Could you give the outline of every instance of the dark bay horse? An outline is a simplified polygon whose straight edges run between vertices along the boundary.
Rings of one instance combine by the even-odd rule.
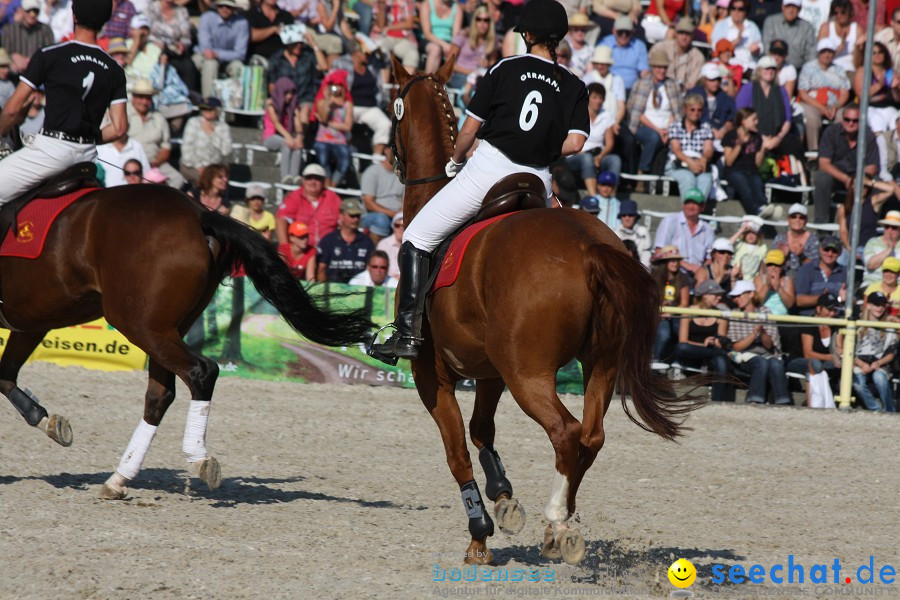
[[[272,245],[254,231],[226,216],[206,210],[200,203],[171,188],[149,184],[120,186],[88,193],[63,212],[50,230],[42,255],[36,259],[0,257],[0,282],[3,314],[13,329],[0,360],[0,389],[32,426],[39,427],[57,442],[68,446],[73,438],[66,418],[50,414],[17,386],[18,371],[49,330],[83,323],[101,316],[149,356],[149,381],[140,428],[157,427],[175,398],[175,376],[183,380],[195,401],[211,401],[218,373],[217,363],[190,348],[182,338],[205,308],[223,277],[241,265],[262,296],[277,308],[293,328],[312,341],[333,346],[364,341],[372,326],[361,312],[343,313],[321,311],[293,276]],[[200,431],[192,431],[195,472],[212,488],[218,487],[220,472],[215,458],[205,455],[205,417]],[[132,477],[138,471],[150,441],[136,433],[123,458]],[[103,498],[124,498],[128,478],[117,470],[100,490]]]
[[[545,429],[557,454],[550,498],[543,515],[549,520],[541,554],[575,564],[583,558],[586,546],[580,533],[566,525],[575,510],[578,487],[604,442],[603,419],[619,382],[624,410],[637,425],[670,440],[681,434],[683,417],[700,404],[689,395],[676,396],[669,381],[649,369],[659,314],[659,291],[649,273],[627,253],[619,238],[595,216],[573,209],[531,209],[514,214],[487,227],[470,242],[456,284],[437,290],[428,301],[425,342],[413,366],[416,389],[441,433],[450,470],[460,486],[472,538],[466,554],[466,563],[490,563],[492,558],[485,539],[493,533],[493,522],[483,509],[465,439],[465,426],[455,395],[455,384],[462,378],[476,378],[476,398],[468,431],[486,475],[486,496],[495,502],[495,515],[502,531],[516,533],[524,526],[525,513],[515,498],[494,445],[494,414],[505,385],[521,408]],[[404,200],[404,215],[408,223],[445,182],[437,179],[452,153],[456,131],[454,114],[443,86],[453,72],[452,58],[433,75],[409,75],[395,59],[392,68],[399,85],[392,124],[399,168],[408,181]],[[575,357],[581,362],[584,376],[584,422],[579,422],[563,405],[556,392],[556,372]],[[640,420],[633,416],[624,398],[629,395]]]

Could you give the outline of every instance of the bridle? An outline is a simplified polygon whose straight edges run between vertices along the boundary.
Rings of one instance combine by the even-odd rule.
[[[451,143],[455,143],[455,136],[453,114],[449,100],[443,86],[430,74],[416,76],[406,84],[393,101],[391,138],[390,147],[395,159],[394,164],[394,171],[403,185],[416,185],[435,182],[450,178],[442,170],[439,174],[419,179],[408,180],[406,176],[406,169],[407,155],[403,146],[400,134],[400,127],[407,112],[404,99],[414,85],[425,80],[430,81],[434,90],[441,99],[442,106],[449,122]]]

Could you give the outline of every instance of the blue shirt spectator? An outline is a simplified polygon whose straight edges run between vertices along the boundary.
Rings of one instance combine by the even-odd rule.
[[[625,85],[626,91],[630,91],[633,86],[638,79],[649,72],[648,53],[644,42],[633,37],[633,25],[629,17],[619,17],[614,23],[614,33],[604,37],[598,45],[603,45],[611,48],[613,61],[609,71],[621,77]]]
[[[841,242],[834,236],[826,236],[819,245],[819,260],[805,263],[800,268],[795,279],[795,285],[796,303],[801,315],[810,316],[814,314],[816,303],[823,292],[829,291],[839,298],[845,297],[843,288],[846,282],[846,272],[843,266],[837,263],[837,259],[841,252]]]
[[[722,74],[717,64],[709,63],[701,69],[701,80],[696,86],[687,91],[686,95],[697,94],[703,98],[703,110],[700,121],[702,123],[709,123],[716,138],[721,139],[727,133],[726,124],[733,124],[736,114],[736,106],[733,98],[721,88]],[[715,108],[710,112],[710,98]]]
[[[197,35],[198,41],[195,51],[201,54],[208,50],[214,51],[219,62],[234,61],[243,61],[246,57],[249,38],[249,25],[245,17],[235,14],[233,0],[220,0],[216,4],[217,10],[204,12],[200,19]],[[223,18],[223,13],[231,15]],[[226,12],[223,8],[232,8]]]

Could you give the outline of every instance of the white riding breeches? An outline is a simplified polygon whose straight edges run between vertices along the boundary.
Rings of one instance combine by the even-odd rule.
[[[0,161],[0,204],[4,204],[30,189],[46,181],[51,177],[80,162],[94,162],[97,156],[95,144],[80,144],[37,134],[23,136],[24,147]]]
[[[488,142],[481,140],[473,155],[458,174],[428,202],[407,226],[403,238],[404,242],[409,241],[418,249],[429,252],[433,251],[443,239],[477,213],[489,189],[502,178],[511,174],[525,172],[537,175],[544,183],[548,200],[552,193],[550,168],[537,169],[515,163]]]

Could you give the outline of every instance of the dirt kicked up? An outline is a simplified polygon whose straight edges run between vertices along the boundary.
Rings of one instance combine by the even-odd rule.
[[[842,413],[790,408],[710,405],[690,417],[691,431],[680,445],[667,443],[633,426],[616,403],[606,416],[607,442],[581,488],[576,522],[588,544],[588,556],[578,568],[542,559],[539,553],[544,526],[542,517],[554,471],[552,449],[544,432],[506,395],[499,403],[497,447],[528,520],[523,531],[512,539],[499,532],[489,541],[497,566],[467,569],[461,560],[468,544],[467,521],[435,427],[413,391],[346,385],[303,385],[229,378],[220,380],[212,406],[207,446],[222,464],[223,486],[212,493],[197,479],[187,480],[181,445],[188,395],[182,386],[125,501],[98,500],[97,490],[115,466],[141,416],[146,376],[142,373],[104,373],[36,364],[25,367],[19,385],[30,388],[49,410],[70,417],[76,438],[72,447],[62,448],[31,427],[3,400],[0,420],[0,598],[393,598],[471,597],[564,598],[575,597],[664,598],[687,590],[699,598],[900,596],[889,567],[900,572],[897,538],[900,418],[862,412]],[[696,567],[696,581],[683,591],[670,584],[666,569],[680,557]],[[570,396],[563,401],[580,418],[580,397]],[[460,401],[467,421],[474,396],[463,393]]]

